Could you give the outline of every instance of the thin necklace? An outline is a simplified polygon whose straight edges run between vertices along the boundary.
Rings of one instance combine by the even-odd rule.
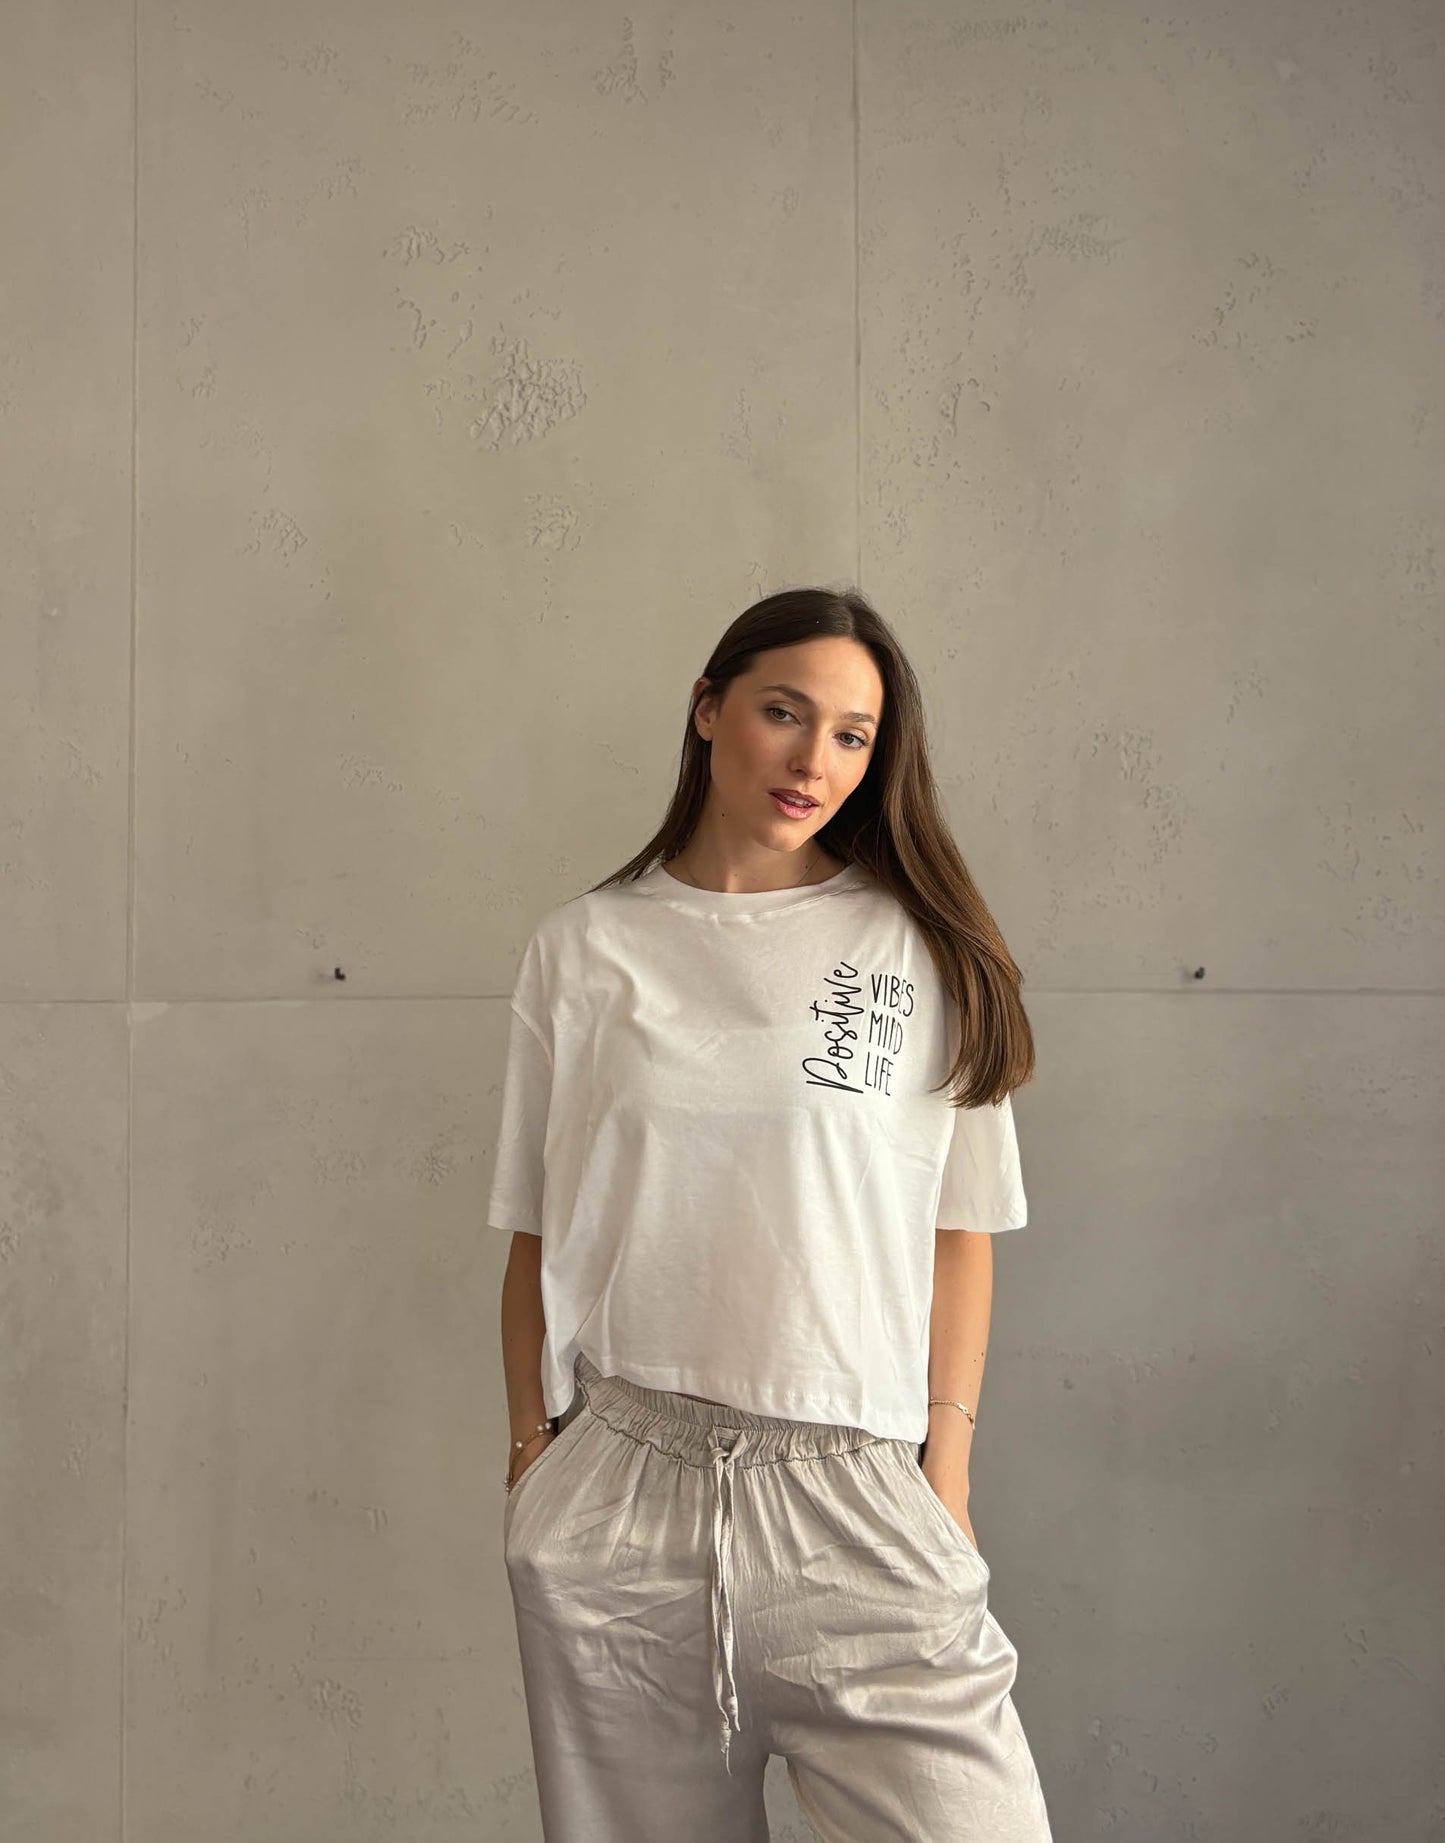
[[[805,869],[804,875],[792,886],[778,886],[783,888],[794,887],[801,887],[808,873],[817,861],[818,852],[815,846],[812,862]],[[689,883],[701,890],[702,886],[698,885],[684,867],[684,873]],[[675,866],[680,863],[680,855],[672,860]]]

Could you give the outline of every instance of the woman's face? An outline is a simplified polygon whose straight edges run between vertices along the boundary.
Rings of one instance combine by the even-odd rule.
[[[700,735],[712,742],[710,799],[718,802],[718,816],[758,842],[786,850],[800,846],[834,816],[863,777],[872,755],[883,710],[883,683],[870,651],[854,639],[830,636],[760,653],[749,671],[730,682],[720,708],[714,696],[703,698],[694,719]],[[801,814],[792,813],[774,797],[774,790],[801,792],[816,801]]]

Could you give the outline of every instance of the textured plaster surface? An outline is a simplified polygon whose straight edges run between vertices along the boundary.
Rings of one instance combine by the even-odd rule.
[[[1016,1096],[1031,1223],[1000,1246],[971,1508],[1059,1843],[1416,1843],[1445,1834],[1442,1312],[1442,613],[1445,609],[1445,16],[1427,2],[957,5],[941,0],[553,7],[79,0],[11,12],[0,79],[7,336],[0,349],[0,1401],[0,1835],[6,1843],[530,1843],[541,1834],[500,1538],[506,1419],[496,1317],[505,1239],[482,1225],[515,959],[537,915],[629,858],[662,812],[693,676],[736,611],[786,583],[857,581],[896,625],[924,684],[934,762],[959,842],[1024,971],[1040,1074]],[[810,1836],[775,1759],[767,1799],[779,1843]]]

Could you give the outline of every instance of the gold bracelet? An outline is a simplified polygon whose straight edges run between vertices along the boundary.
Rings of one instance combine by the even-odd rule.
[[[975,1417],[969,1408],[961,1402],[950,1400],[946,1398],[931,1398],[928,1405],[951,1405],[961,1409],[969,1421],[971,1425],[976,1426]]]
[[[556,1431],[551,1421],[545,1421],[538,1424],[535,1430],[524,1440],[518,1440],[513,1443],[513,1449],[504,1483],[506,1491],[509,1495],[515,1482],[512,1476],[512,1467],[515,1462],[515,1455],[526,1446],[531,1444],[540,1434]]]

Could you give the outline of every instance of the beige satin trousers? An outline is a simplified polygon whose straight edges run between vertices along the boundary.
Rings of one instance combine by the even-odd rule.
[[[1011,1695],[1018,1655],[986,1604],[990,1569],[921,1472],[916,1445],[856,1428],[762,1416],[602,1375],[584,1353],[576,1363],[576,1392],[559,1430],[505,1498],[503,1550],[514,1607],[542,1821],[546,1843],[767,1843],[763,1777],[770,1754],[783,1756],[798,1804],[822,1843],[1051,1843],[1043,1790]]]

